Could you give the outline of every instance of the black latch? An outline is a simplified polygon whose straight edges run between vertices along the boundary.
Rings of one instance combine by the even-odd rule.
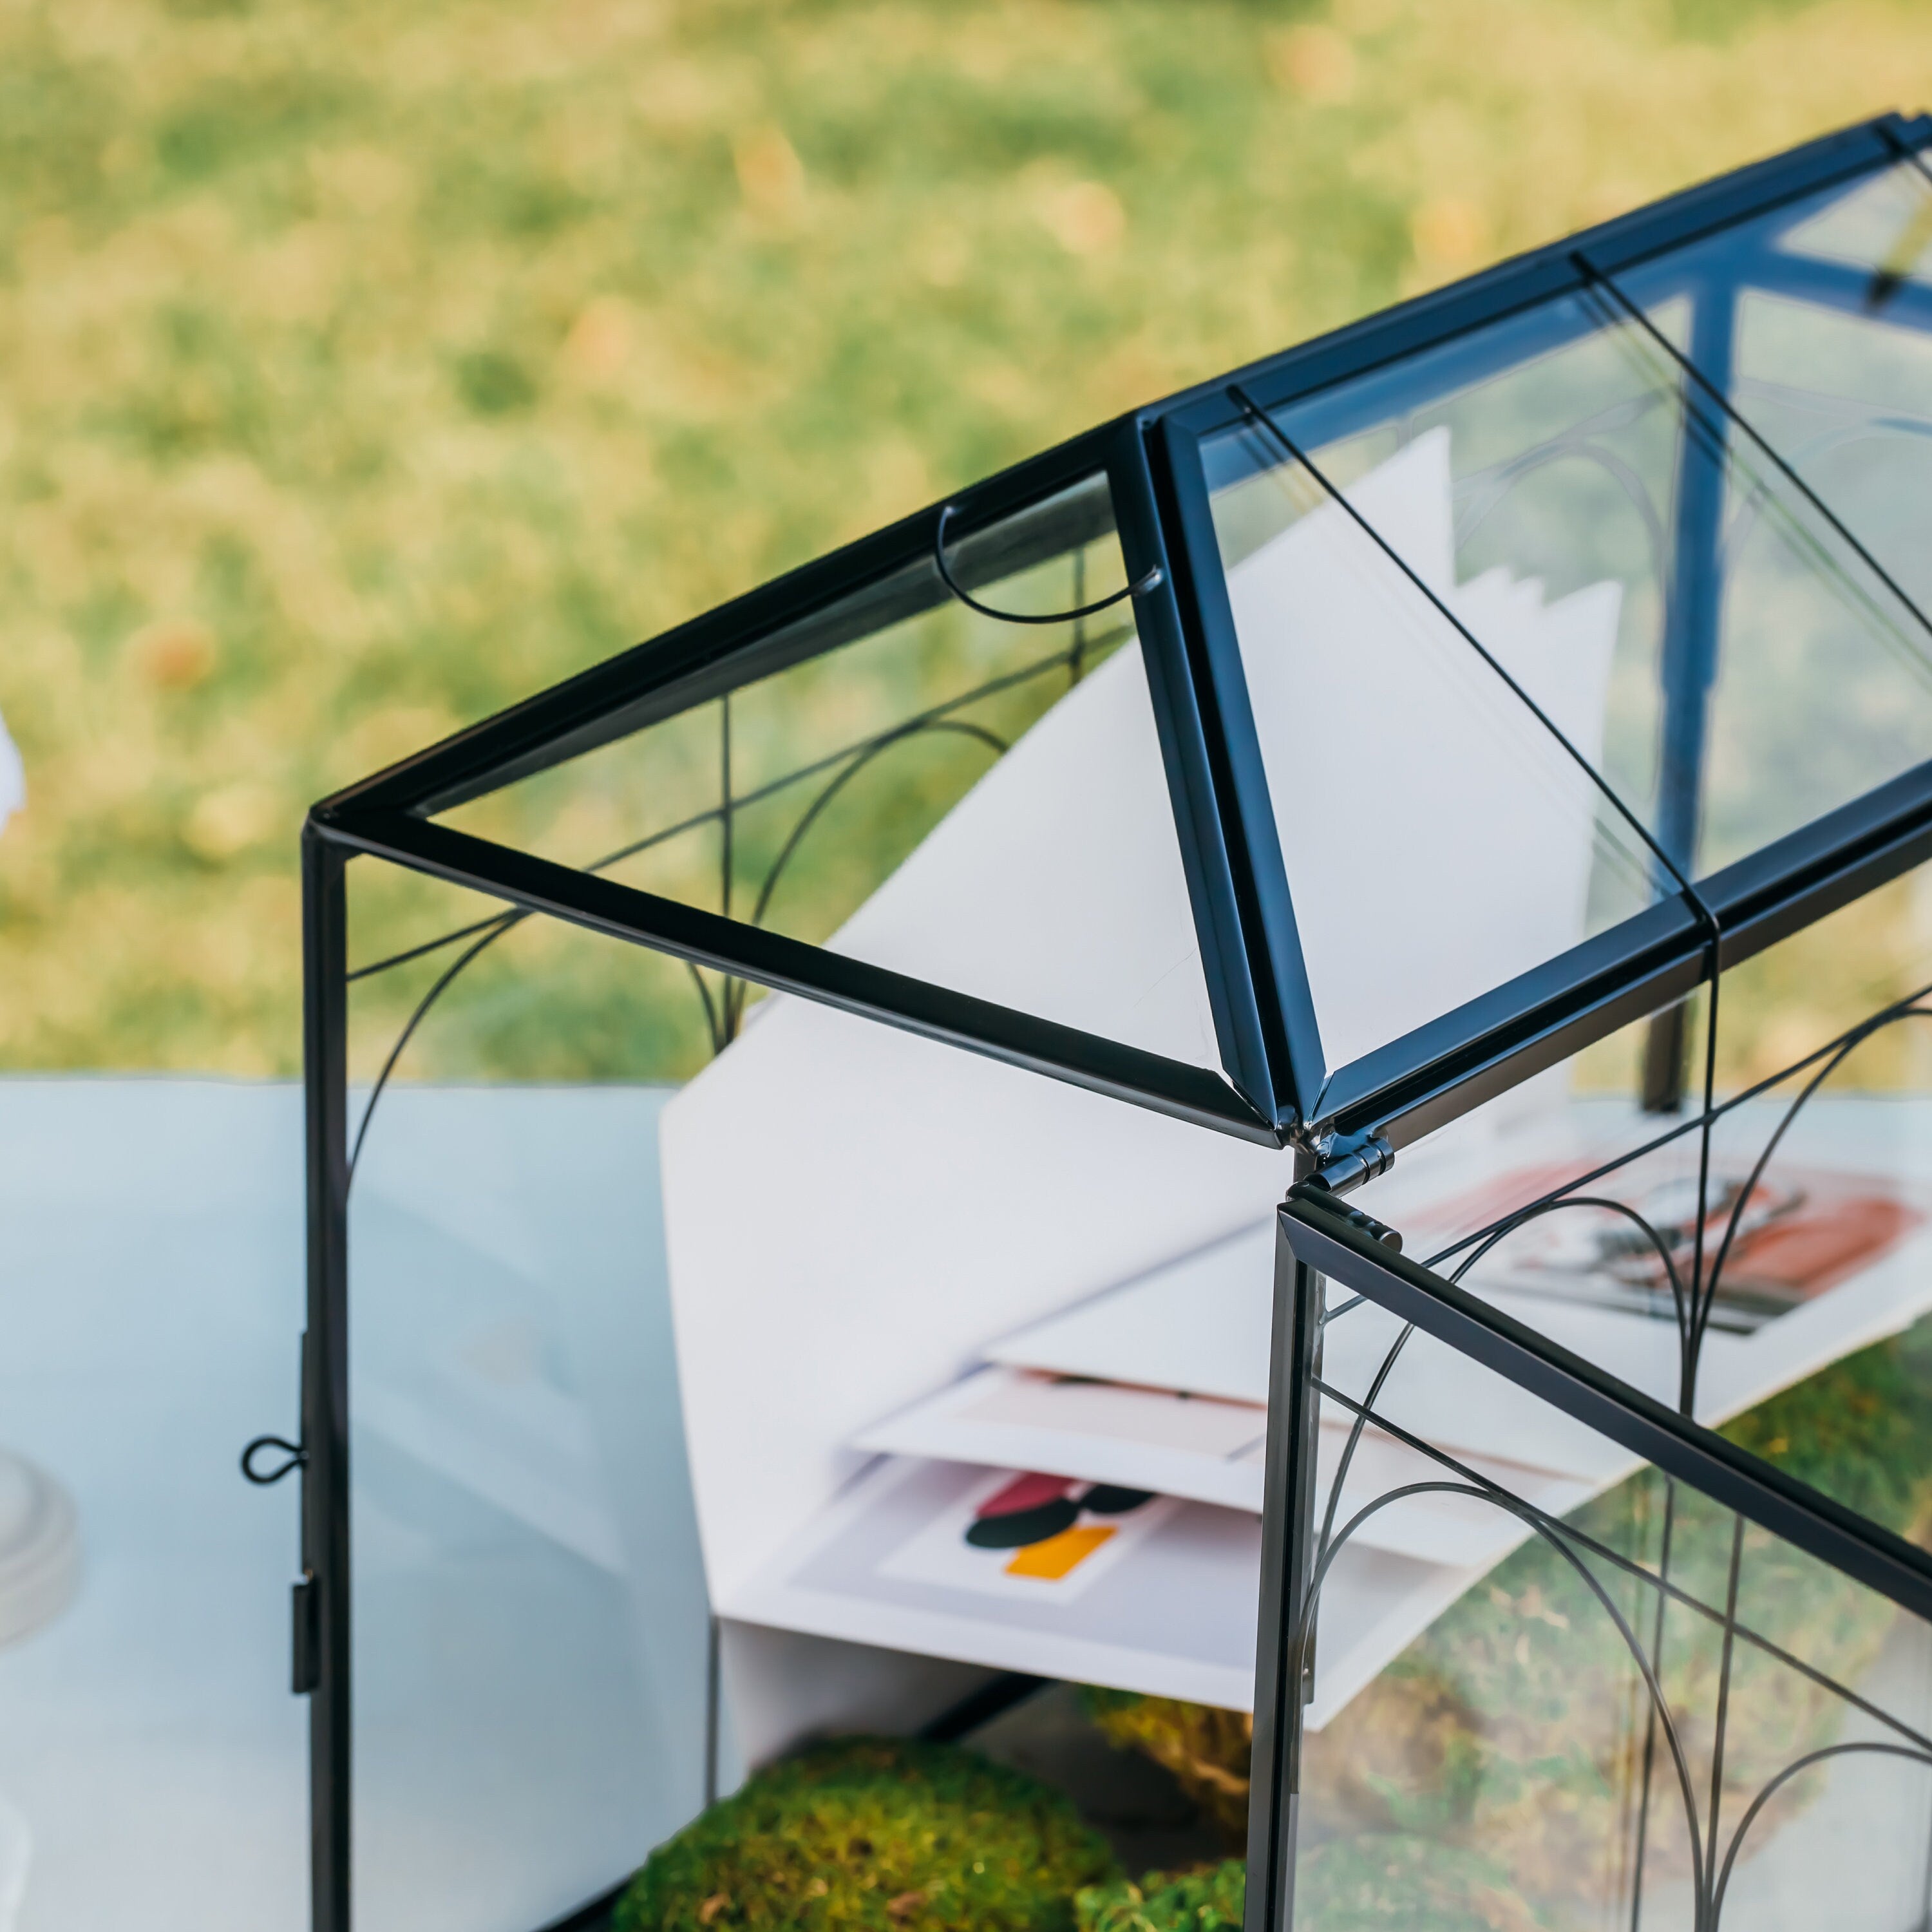
[[[1402,1248],[1402,1238],[1400,1232],[1358,1209],[1343,1208],[1337,1210],[1342,1218],[1374,1241],[1400,1254]]]
[[[1361,1210],[1335,1200],[1330,1190],[1320,1185],[1318,1177],[1313,1177],[1290,1190],[1289,1199],[1302,1198],[1312,1203],[1319,1202],[1323,1215],[1342,1221],[1370,1240],[1399,1254],[1402,1251],[1403,1238],[1399,1231]]]
[[[320,1593],[315,1578],[310,1574],[292,1587],[292,1690],[297,1696],[310,1694],[318,1687],[320,1672]]]

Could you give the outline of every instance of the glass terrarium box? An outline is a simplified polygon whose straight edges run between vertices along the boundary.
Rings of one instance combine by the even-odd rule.
[[[1114,422],[573,679],[316,807],[305,836],[310,1252],[295,1672],[312,1702],[316,1924],[328,1932],[536,1932],[542,1925],[1196,1927],[1918,1928],[1932,1889],[1932,228],[1931,122],[1892,117],[1813,143]]]

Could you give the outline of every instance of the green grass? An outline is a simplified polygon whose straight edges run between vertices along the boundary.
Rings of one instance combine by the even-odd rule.
[[[1932,41],[1908,0],[579,0],[548,10],[445,0],[396,10],[355,0],[79,0],[0,10],[0,706],[25,754],[32,802],[0,840],[0,1065],[293,1070],[299,1053],[296,831],[309,800],[620,647],[1114,412],[1688,181],[1881,107],[1932,98]],[[680,1071],[694,1056],[688,992],[669,970],[532,931],[502,945],[408,1070],[571,1075]],[[358,952],[425,926],[454,896],[375,880],[358,890]],[[362,1058],[426,979],[402,974],[366,1005]],[[532,968],[563,974],[548,1004],[529,994]]]

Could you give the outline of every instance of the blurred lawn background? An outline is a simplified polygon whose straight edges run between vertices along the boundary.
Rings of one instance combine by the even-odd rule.
[[[458,1],[4,3],[0,17],[0,707],[25,757],[30,803],[0,838],[0,1066],[295,1072],[300,1057],[296,836],[307,802],[568,673],[1107,415],[1726,167],[1886,107],[1932,104],[1932,26],[1922,0],[567,0],[544,8]],[[484,1029],[469,1063],[517,1072],[676,1070],[689,1044],[550,1053]]]

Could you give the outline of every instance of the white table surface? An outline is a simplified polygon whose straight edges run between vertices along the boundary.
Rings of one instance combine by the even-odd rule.
[[[76,1600],[54,1624],[0,1652],[0,1796],[26,1820],[32,1852],[16,1932],[297,1932],[308,1924],[306,1704],[289,1694],[289,1587],[297,1571],[297,1482],[252,1489],[237,1474],[238,1450],[256,1432],[294,1433],[304,1281],[301,1098],[293,1087],[196,1080],[74,1078],[0,1081],[0,1440],[56,1474],[77,1501],[86,1568]],[[498,1383],[517,1382],[520,1345],[544,1355],[538,1390],[591,1447],[590,1509],[611,1545],[591,1562],[527,1508],[358,1430],[356,1453],[358,1932],[530,1932],[613,1880],[695,1805],[701,1767],[704,1607],[668,1345],[654,1151],[658,1093],[635,1089],[401,1090],[384,1101],[356,1202],[357,1375],[380,1373],[406,1412],[436,1421],[438,1391],[410,1379],[447,1337],[411,1296],[422,1280],[522,1299],[507,1369],[480,1358]]]

